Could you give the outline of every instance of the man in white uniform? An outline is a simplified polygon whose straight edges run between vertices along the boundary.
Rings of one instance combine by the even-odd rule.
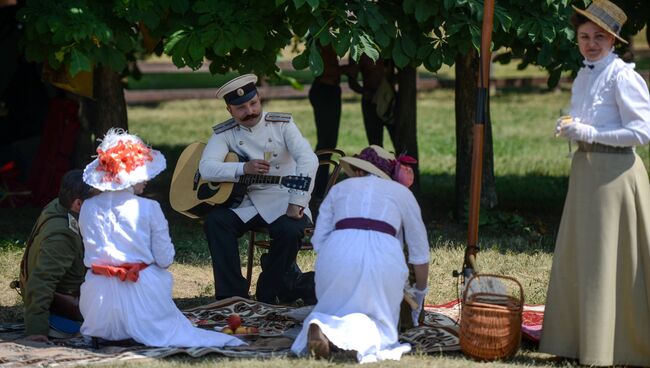
[[[311,216],[308,206],[313,185],[313,179],[307,192],[291,192],[279,185],[257,184],[249,186],[242,202],[234,208],[216,207],[205,218],[204,228],[211,253],[215,283],[215,297],[219,299],[235,296],[248,297],[248,283],[241,273],[239,253],[237,239],[252,228],[267,226],[271,240],[271,247],[266,260],[262,264],[262,271],[257,284],[256,296],[259,301],[277,304],[288,292],[285,277],[294,264],[305,227],[309,225]],[[213,127],[214,132],[203,153],[200,163],[199,170],[203,179],[218,182],[237,182],[242,175],[300,175],[314,178],[318,165],[318,160],[309,143],[302,135],[288,113],[273,113],[263,111],[255,84],[258,77],[247,73],[230,81],[217,90],[217,98],[223,98],[232,118]],[[237,163],[223,162],[227,152],[235,152],[246,161]]]

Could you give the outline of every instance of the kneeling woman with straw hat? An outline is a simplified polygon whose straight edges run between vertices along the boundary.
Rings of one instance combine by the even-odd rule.
[[[650,366],[650,188],[647,172],[641,159],[634,151],[634,146],[647,144],[650,140],[650,98],[647,85],[631,64],[624,63],[612,51],[616,40],[624,41],[618,34],[626,18],[623,11],[607,0],[596,0],[585,10],[577,9],[573,19],[579,49],[585,60],[573,84],[571,103],[571,122],[565,125],[558,121],[556,131],[562,136],[578,142],[578,150],[573,157],[568,191],[557,238],[549,286],[540,350],[558,356],[576,358],[584,365],[623,365]]]
[[[145,145],[139,137],[118,130],[109,130],[97,149],[98,157],[85,168],[83,178],[86,183],[102,191],[99,195],[85,201],[81,209],[79,223],[85,250],[84,263],[88,269],[80,293],[80,310],[84,318],[81,330],[82,335],[112,340],[132,339],[147,346],[163,347],[236,346],[244,344],[241,340],[222,333],[195,328],[177,308],[172,299],[173,276],[167,269],[173,261],[175,251],[169,235],[167,222],[158,203],[140,196],[147,182],[165,169],[165,158],[160,152]]]
[[[291,348],[298,355],[313,353],[317,358],[328,358],[333,349],[355,351],[358,362],[370,362],[387,359],[399,360],[402,354],[410,350],[410,345],[399,343],[397,329],[401,302],[404,296],[404,287],[408,277],[408,270],[403,251],[402,233],[408,245],[409,263],[413,264],[416,278],[415,291],[417,302],[422,306],[427,290],[429,247],[426,231],[418,204],[407,186],[412,182],[407,165],[416,161],[406,155],[397,159],[379,146],[370,146],[354,157],[341,157],[342,168],[350,177],[332,188],[322,203],[312,242],[317,253],[315,276],[317,304],[304,322],[303,328]],[[416,326],[420,308],[413,312],[413,319]]]

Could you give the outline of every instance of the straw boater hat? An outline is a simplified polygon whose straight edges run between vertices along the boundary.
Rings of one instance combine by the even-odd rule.
[[[258,93],[255,84],[258,79],[256,75],[252,74],[245,74],[231,80],[218,89],[216,93],[216,97],[225,101],[229,105],[240,105],[252,99]]]
[[[141,182],[151,180],[166,168],[166,160],[160,152],[152,149],[144,143],[140,138],[121,129],[111,128],[105,135],[97,149],[97,158],[85,167],[83,175],[84,182],[93,187],[103,191],[115,191],[125,189]]]
[[[391,180],[391,175],[394,165],[395,156],[379,146],[375,145],[371,145],[361,151],[358,155],[352,156],[345,156],[340,158],[340,164],[345,173],[349,176],[353,176],[355,167],[385,179]]]
[[[614,36],[623,43],[627,44],[628,42],[619,35],[621,28],[626,21],[627,17],[623,10],[608,0],[594,0],[584,11],[572,5],[576,12],[585,17],[602,28],[606,31]]]

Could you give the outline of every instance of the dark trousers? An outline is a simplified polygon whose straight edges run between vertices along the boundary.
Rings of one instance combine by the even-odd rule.
[[[248,292],[248,283],[242,274],[237,239],[252,228],[259,227],[267,227],[271,240],[271,244],[267,259],[262,265],[262,272],[258,280],[256,294],[257,300],[269,303],[275,303],[277,297],[285,292],[287,287],[284,276],[295,262],[305,230],[310,221],[306,216],[297,221],[284,215],[268,225],[259,214],[245,223],[230,209],[218,206],[205,217],[204,230],[208,241],[213,267],[213,274],[215,282],[215,298],[221,299],[233,296],[249,297]]]
[[[377,113],[377,105],[371,101],[363,98],[361,104],[362,106],[362,111],[365,130],[369,145],[374,145],[383,146],[383,136],[384,134],[383,129],[385,125],[393,142],[395,142],[395,124],[387,125],[386,126]]]
[[[341,90],[340,86],[336,86],[324,84],[315,81],[311,86],[309,93],[309,100],[313,107],[317,136],[316,150],[323,149],[331,149],[336,148],[340,124],[341,110]],[[329,166],[323,165],[317,171],[313,193],[313,198],[323,198],[329,174]],[[322,156],[321,158],[328,159],[330,156]]]

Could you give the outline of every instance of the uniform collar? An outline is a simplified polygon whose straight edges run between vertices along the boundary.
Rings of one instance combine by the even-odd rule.
[[[264,125],[265,115],[267,114],[264,110],[260,115],[260,119],[256,125],[250,128],[243,125],[238,122],[237,123],[239,128],[246,131],[251,132],[253,132],[260,128],[260,127]]]
[[[586,59],[582,60],[584,65],[589,71],[599,71],[603,69],[613,61],[617,56],[616,54],[610,51],[607,55],[596,61],[589,61]]]

